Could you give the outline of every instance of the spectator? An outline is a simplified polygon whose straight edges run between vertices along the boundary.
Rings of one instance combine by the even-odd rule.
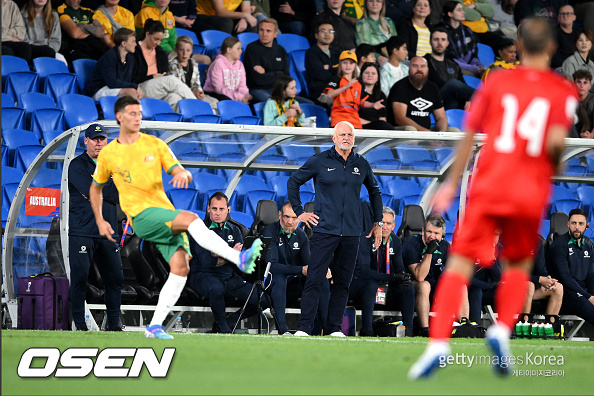
[[[549,248],[547,264],[551,275],[559,280],[564,288],[562,311],[571,314],[576,314],[591,324],[594,324],[594,266],[592,262],[594,254],[594,246],[589,238],[584,238],[584,231],[589,227],[585,211],[581,209],[574,209],[570,211],[568,224],[569,232],[556,238]]]
[[[194,0],[171,0],[169,4],[169,11],[173,14],[176,27],[192,30],[198,35],[203,30],[200,23],[196,23],[197,14],[196,1]]]
[[[90,95],[96,102],[100,97],[107,96],[124,96],[128,95],[139,99],[144,97],[142,90],[138,85],[132,81],[133,73],[135,62],[134,54],[136,50],[136,39],[134,31],[126,28],[122,28],[117,31],[113,37],[116,46],[105,53],[99,60],[95,66],[88,89]]]
[[[562,72],[566,77],[571,78],[574,72],[580,69],[584,69],[590,71],[590,73],[594,74],[594,61],[589,57],[593,46],[593,33],[585,29],[581,29],[576,32],[576,40],[575,45],[576,51],[564,61],[561,68]]]
[[[491,17],[487,17],[487,21],[490,27],[490,30],[496,33],[499,33],[508,38],[515,39],[517,35],[517,27],[514,20],[514,10],[517,0],[489,0],[495,10]]]
[[[570,135],[570,137],[578,137],[589,139],[594,138],[594,95],[591,91],[592,87],[592,73],[581,68],[572,74],[573,80],[577,87],[580,102],[576,112],[576,122],[572,128]]]
[[[594,2],[591,0],[574,0],[572,3],[578,16],[578,21],[583,23],[583,27],[589,31],[594,32]]]
[[[573,27],[576,17],[573,7],[567,3],[560,8],[558,18],[558,24],[556,28],[557,38],[557,50],[551,62],[551,67],[555,69],[561,67],[564,60],[571,56],[574,53],[576,40],[576,32]]]
[[[354,24],[364,16],[364,0],[345,0],[344,5],[344,10],[343,15],[345,16]]]
[[[492,32],[486,18],[494,16],[494,8],[490,0],[456,0],[463,5],[463,9],[465,16],[465,20],[461,22],[472,30],[480,42],[493,48],[497,43],[501,37],[501,34]]]
[[[115,45],[113,39],[113,35],[119,28],[135,29],[134,24],[134,15],[127,9],[119,5],[120,0],[105,0],[105,4],[100,6],[95,12],[94,17],[103,27],[109,38],[109,47],[113,47]]]
[[[362,124],[358,112],[360,104],[365,101],[367,97],[362,97],[362,87],[357,79],[358,73],[356,66],[357,62],[357,56],[351,51],[343,51],[340,56],[339,60],[338,73],[329,83],[324,92],[329,99],[333,100],[333,105],[331,111],[331,126],[334,126],[343,121],[349,121],[356,129],[362,129]]]
[[[85,321],[85,300],[89,271],[94,259],[106,289],[104,297],[107,313],[107,327],[109,331],[123,331],[119,324],[121,299],[121,287],[124,279],[121,259],[118,244],[100,235],[88,196],[96,166],[96,162],[100,152],[107,143],[107,134],[102,126],[98,124],[93,124],[86,128],[84,143],[86,147],[86,151],[72,160],[68,169],[68,189],[70,198],[69,207],[70,212],[69,221],[70,281],[70,298],[72,305],[72,315],[77,330],[88,331]],[[102,212],[104,217],[109,223],[113,230],[118,230],[117,211],[116,206],[119,202],[118,191],[111,178],[103,187],[103,199]],[[118,241],[118,233],[114,232],[111,237]]]
[[[384,95],[388,96],[391,88],[397,82],[408,75],[408,66],[403,62],[407,59],[408,55],[407,45],[404,39],[400,36],[394,36],[387,41],[387,49],[389,56],[389,61],[384,63],[380,68],[380,76],[381,88]]]
[[[249,104],[252,99],[246,84],[246,74],[244,66],[240,60],[242,51],[241,46],[241,42],[235,37],[227,37],[222,44],[220,53],[215,59],[208,69],[204,89],[209,95],[220,100],[234,100]]]
[[[160,21],[154,21],[149,18],[144,23],[144,33],[136,48],[132,81],[143,91],[145,97],[159,99],[167,101],[171,106],[174,111],[178,111],[178,102],[182,99],[191,99],[196,97],[189,87],[179,79],[171,75],[166,75],[169,69],[168,58],[164,49],[160,46],[165,34],[165,30]]]
[[[21,14],[26,27],[26,33],[24,41],[30,44],[32,59],[41,56],[59,59],[66,62],[64,56],[58,53],[61,46],[62,36],[58,14],[51,7],[51,3],[46,0],[29,0],[22,9]]]
[[[363,103],[359,109],[359,116],[363,129],[390,130],[394,130],[393,126],[386,121],[386,114],[385,103],[386,97],[381,90],[379,76],[379,66],[375,63],[367,63],[363,64],[361,71],[360,82],[363,88],[361,95],[368,98]]]
[[[307,81],[310,97],[315,100],[316,104],[329,108],[332,106],[332,100],[327,97],[323,92],[329,82],[336,74],[336,65],[338,65],[340,53],[330,45],[334,39],[335,31],[332,24],[327,22],[323,22],[319,25],[315,25],[315,34],[316,44],[312,46],[307,50],[305,58],[305,64]]]
[[[407,0],[385,0],[386,6],[386,16],[392,19],[395,25],[397,26],[407,18],[412,12],[412,2]]]
[[[447,30],[442,27],[436,27],[431,34],[431,40],[432,52],[424,56],[427,59],[429,72],[429,81],[434,83],[439,87],[445,110],[455,108],[464,109],[474,93],[474,89],[468,86],[464,81],[461,68],[456,62],[445,55],[449,44]]]
[[[28,43],[24,41],[27,33],[23,18],[20,13],[18,6],[11,0],[2,0],[2,40],[3,54],[16,56],[26,60],[27,62],[31,63],[31,47]]]
[[[374,237],[374,246],[381,246],[382,204],[381,192],[370,165],[365,158],[353,152],[355,129],[349,122],[341,122],[335,126],[332,138],[334,147],[313,156],[291,176],[287,183],[287,191],[293,209],[298,219],[314,230],[311,240],[311,258],[308,268],[308,274],[301,302],[301,316],[295,336],[307,336],[311,334],[314,320],[320,299],[321,291],[320,285],[326,277],[332,255],[334,259],[331,269],[333,284],[328,309],[327,335],[340,337],[346,336],[340,331],[348,296],[348,291],[355,267],[360,236],[363,230],[361,216],[353,215],[360,212],[361,204],[360,191],[363,184],[367,188],[373,208],[374,227],[366,237]],[[314,178],[315,196],[314,213],[304,212],[299,193],[300,186]]]
[[[331,24],[335,30],[334,39],[331,44],[331,46],[340,53],[343,51],[348,50],[354,51],[356,47],[355,32],[353,22],[343,15],[343,10],[344,0],[326,0],[326,4],[322,12],[319,13],[314,19],[312,23],[313,26],[319,26],[323,21]]]
[[[417,315],[419,320],[420,330],[420,336],[428,337],[430,304],[431,298],[444,267],[448,256],[449,243],[443,239],[446,229],[446,223],[444,218],[437,214],[429,214],[425,220],[425,225],[422,230],[421,234],[410,237],[404,244],[403,249],[403,261],[405,266],[412,275],[413,283],[416,294],[415,302]]]
[[[448,38],[449,44],[446,50],[446,54],[457,62],[462,69],[463,73],[480,78],[485,70],[485,66],[481,62],[478,57],[477,39],[472,30],[467,26],[461,23],[466,19],[461,2],[451,0],[444,3],[443,12],[444,26],[448,32]]]
[[[263,121],[264,125],[271,126],[281,126],[298,127],[303,125],[305,117],[298,103],[295,99],[297,90],[295,80],[289,76],[279,76],[272,88],[271,96],[267,101],[264,108]]]
[[[486,81],[491,72],[498,70],[511,70],[516,69],[520,62],[516,60],[516,55],[517,53],[515,41],[508,39],[502,39],[499,44],[499,47],[497,51],[497,55],[495,59],[495,62],[486,69],[482,77],[482,81]]]
[[[528,286],[528,293],[525,305],[522,312],[529,313],[532,311],[532,302],[548,298],[546,310],[546,315],[559,315],[563,299],[563,285],[556,279],[551,277],[547,272],[545,261],[545,256],[544,243],[539,242],[538,250],[534,252],[535,258],[534,265]]]
[[[197,244],[194,239],[190,239],[190,248],[192,255],[190,262],[190,286],[199,294],[207,298],[214,317],[213,332],[230,333],[239,318],[239,310],[226,318],[225,311],[225,296],[233,297],[243,302],[247,301],[249,295],[249,301],[244,312],[243,318],[247,318],[257,314],[257,293],[250,294],[252,285],[245,282],[242,277],[234,272],[235,265]],[[230,211],[229,202],[227,196],[220,192],[216,192],[208,199],[207,210],[208,215],[204,222],[205,226],[224,240],[233,250],[242,251],[243,241],[240,229],[227,221]]]
[[[373,318],[374,304],[387,305],[392,302],[399,306],[402,313],[406,336],[412,336],[413,332],[414,301],[415,295],[410,276],[405,270],[402,259],[402,245],[400,239],[394,234],[395,222],[395,212],[390,208],[384,205],[383,210],[382,242],[378,249],[367,236],[368,230],[372,227],[371,216],[371,205],[365,201],[362,206],[364,217],[364,231],[360,238],[357,260],[357,264],[349,290],[350,298],[360,301],[362,306],[362,325],[359,336],[373,336],[372,320]],[[382,296],[385,300],[381,300]]]
[[[428,18],[431,11],[431,7],[428,0],[412,0],[413,6],[412,15],[397,26],[397,31],[399,36],[403,37],[406,43],[409,54],[409,57],[418,56],[423,56],[431,51],[430,40],[430,30],[431,26],[428,21]]]
[[[177,38],[175,50],[176,55],[169,60],[169,72],[172,76],[177,78],[188,87],[189,87],[194,94],[196,98],[204,101],[210,104],[213,110],[217,111],[217,99],[205,94],[200,82],[200,78],[198,64],[196,60],[192,58],[193,44],[192,39],[187,36],[181,36]]]
[[[109,49],[107,44],[110,40],[102,25],[98,21],[94,19],[94,11],[80,6],[80,1],[76,0],[65,0],[64,4],[58,7],[57,11],[59,15],[60,24],[63,30],[62,43],[62,50],[70,64],[75,59],[89,58],[97,60]]]
[[[363,43],[363,44],[358,45],[355,51],[355,54],[358,60],[357,69],[360,73],[360,69],[364,63],[373,63],[377,61],[376,52],[375,47],[368,44]]]
[[[385,0],[365,0],[364,16],[356,22],[355,27],[357,45],[364,43],[375,46],[386,43],[391,37],[397,35],[395,24],[390,18],[385,16],[386,8]]]
[[[210,29],[219,30],[229,33],[254,32],[258,23],[257,19],[252,14],[251,2],[248,0],[196,0],[197,16],[195,24],[201,31]]]
[[[168,8],[170,0],[144,0],[141,11],[135,16],[136,35],[140,37],[144,32],[145,25],[147,20],[160,21],[165,30],[164,31],[163,38],[160,42],[160,46],[165,52],[167,54],[174,50],[177,40],[177,32],[175,26],[175,20],[173,14]]]
[[[262,236],[271,238],[270,248],[267,255],[266,260],[270,265],[271,281],[270,285],[274,310],[279,327],[277,329],[279,334],[289,335],[285,317],[288,295],[290,294],[300,298],[303,290],[303,281],[307,275],[310,258],[310,251],[309,240],[305,232],[297,226],[299,222],[291,206],[291,202],[285,201],[279,213],[279,221],[266,226],[262,232]],[[325,329],[328,312],[328,303],[330,295],[330,287],[329,280],[320,282],[321,292],[317,315],[320,328]],[[327,280],[332,276],[329,269],[326,276]]]
[[[518,25],[525,19],[531,16],[535,16],[547,20],[551,23],[556,23],[558,14],[560,7],[566,3],[562,0],[518,0],[514,10],[514,17],[516,25]]]
[[[411,60],[408,78],[402,79],[393,86],[387,99],[388,117],[388,122],[400,129],[410,130],[427,131],[431,129],[431,123],[430,114],[434,114],[435,124],[434,130],[440,131],[453,130],[453,128],[449,128],[438,86],[428,80],[428,66],[427,59],[417,56]]]
[[[270,0],[271,17],[278,21],[280,30],[285,33],[291,33],[306,37],[309,37],[310,27],[310,23],[313,19],[316,13],[315,10],[315,1],[311,0]]]

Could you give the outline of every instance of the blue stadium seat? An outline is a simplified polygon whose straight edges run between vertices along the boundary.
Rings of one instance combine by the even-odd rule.
[[[69,73],[58,73],[56,74],[51,74],[46,77],[46,93],[49,95],[57,102],[60,97],[66,94],[78,94],[78,86],[77,79],[76,75]]]
[[[383,169],[401,169],[401,162],[397,159],[388,159],[386,160],[380,160],[375,162],[371,164],[372,168]],[[375,176],[381,186],[385,186],[387,182],[394,179],[394,176],[378,175],[376,174]]]
[[[441,165],[443,165],[450,159],[454,152],[454,148],[452,147],[443,147],[439,148],[436,148],[433,152],[437,160],[438,161],[439,161]]]
[[[237,211],[232,211],[230,214],[231,218],[236,221],[243,225],[249,229],[250,229],[254,221],[254,216],[253,216],[249,214]]]
[[[1,223],[3,228],[5,228],[9,213],[9,209],[3,206],[2,205],[1,211],[2,209]]]
[[[299,35],[288,33],[284,33],[278,35],[276,39],[277,43],[285,49],[288,55],[295,50],[306,50],[310,48],[310,44],[308,40],[304,37]]]
[[[477,43],[478,53],[478,57],[481,62],[484,66],[486,68],[488,68],[495,60],[495,55],[491,47],[487,45],[481,43]]]
[[[5,93],[2,93],[1,100],[2,103],[1,104],[2,108],[7,107],[14,107],[15,105],[15,100],[9,95]]]
[[[299,75],[293,62],[289,59],[289,63],[290,77],[291,77],[295,80],[296,84],[296,92],[298,96],[300,94],[302,89],[300,76]]]
[[[96,121],[99,119],[98,112],[93,99],[87,96],[78,94],[67,94],[59,97],[60,104],[64,112],[64,116],[68,127],[70,128],[90,122]],[[55,130],[60,128],[51,128]]]
[[[591,217],[594,213],[594,186],[590,185],[585,185],[577,188],[577,195],[579,199],[582,203],[584,208],[586,208]]]
[[[330,128],[330,121],[328,115],[326,111],[323,107],[317,105],[305,103],[301,103],[300,106],[306,117],[316,116],[316,128]]]
[[[178,114],[173,111],[169,103],[163,100],[151,98],[144,98],[139,101],[141,101],[143,116],[143,120],[152,120],[156,114],[166,113],[171,114]]]
[[[448,122],[448,126],[457,128],[461,130],[462,130],[463,120],[465,116],[466,112],[465,110],[457,109],[447,109],[449,110],[445,110],[446,117]]]
[[[182,188],[171,188],[167,193],[168,196],[175,208],[180,209],[189,210],[198,209],[197,202],[198,194],[198,190],[191,188],[184,189]]]
[[[57,108],[56,102],[53,98],[48,95],[42,93],[36,92],[29,92],[22,94],[19,98],[19,107],[25,108],[26,116],[26,125],[30,127],[31,116],[33,111],[40,109]]]
[[[233,210],[238,210],[244,206],[243,199],[246,193],[250,191],[261,190],[265,191],[266,190],[271,191],[265,181],[261,178],[257,176],[253,175],[243,175],[239,181],[234,191],[230,200],[230,204]]]
[[[37,187],[50,188],[50,186],[58,186],[61,184],[62,172],[61,170],[53,169],[42,167],[38,171],[31,183],[31,187]]]
[[[219,124],[223,123],[222,122],[222,118],[218,115],[213,115],[215,114],[211,115],[196,115],[192,117],[191,116],[190,122],[195,123]]]
[[[12,73],[7,76],[5,89],[7,94],[13,97],[13,98],[17,98],[21,95],[26,92],[35,92],[39,91],[39,77],[37,73],[28,71],[30,72],[22,71],[24,72],[16,72]]]
[[[201,32],[202,41],[206,48],[206,54],[212,58],[216,56],[225,38],[232,36],[225,32],[217,30],[205,30]]]
[[[190,38],[192,40],[193,44],[193,54],[204,54],[206,49],[205,45],[200,44],[199,40],[197,36],[193,31],[177,27],[176,26],[177,36],[177,37],[186,36]]]
[[[306,203],[310,202],[314,202],[315,200],[315,195],[313,192],[301,191],[300,192],[300,196],[303,207]]]
[[[25,129],[25,117],[26,113],[24,109],[16,107],[4,107],[1,109],[2,123],[2,131],[10,129]]]
[[[16,72],[26,72],[31,70],[26,60],[14,56],[6,55],[2,55],[2,66],[1,70],[2,80],[2,85],[5,86],[6,84],[6,77],[10,74]],[[13,95],[13,99],[17,99],[14,97]]]
[[[420,195],[422,192],[419,186],[416,181],[410,180],[405,180],[397,178],[392,178],[394,179],[388,181],[384,184],[386,188],[388,193],[392,195],[394,200],[393,202],[394,208],[399,214],[401,213],[400,208],[403,207],[402,202],[403,197],[407,196],[416,195]]]
[[[466,84],[471,87],[475,89],[477,89],[481,83],[481,79],[480,78],[468,75],[463,75],[463,78]],[[485,65],[485,67],[488,67],[488,65]]]
[[[90,59],[77,59],[72,62],[73,68],[77,76],[77,80],[79,85],[79,91],[84,94],[88,94],[87,88],[90,81],[96,65],[97,61]]]
[[[301,89],[300,90],[305,96],[309,96],[309,91],[307,83],[305,65],[305,54],[306,50],[295,50],[290,53],[289,60],[290,62],[291,72],[295,72]]]
[[[231,118],[230,123],[230,124],[245,125],[262,125],[262,120],[260,117],[251,115],[253,116],[238,116]]]
[[[284,156],[290,161],[296,161],[299,159],[315,155],[315,150],[312,145],[302,143],[294,142],[285,143],[280,146],[281,151]]]
[[[434,159],[429,151],[425,148],[417,146],[402,145],[396,146],[396,150],[398,157],[402,164],[407,166],[411,164],[416,161],[428,160],[432,160]]]
[[[415,170],[420,170],[437,171],[440,169],[440,165],[438,161],[434,160],[425,160],[423,161],[416,161],[411,164],[410,167]],[[414,177],[414,179],[419,185],[424,190],[431,182],[433,178],[429,177]]]
[[[198,115],[214,115],[213,109],[207,102],[197,99],[183,99],[178,102],[179,112],[182,114],[185,121],[189,121],[193,116]]]
[[[241,41],[242,52],[245,52],[245,47],[246,49],[247,45],[259,39],[259,37],[258,33],[252,32],[244,32],[237,34],[237,38]]]
[[[17,190],[20,183],[21,182],[16,182],[14,183],[2,183],[2,207],[5,208],[9,209],[15,196]]]
[[[370,163],[374,163],[378,161],[385,160],[393,160],[394,156],[391,149],[386,146],[379,146],[374,148],[370,151],[363,155]]]
[[[160,113],[154,114],[152,118],[150,119],[153,121],[174,122],[181,122],[183,121],[183,117],[181,114],[173,112],[174,113]]]
[[[199,77],[200,83],[202,87],[206,84],[205,83],[207,72],[209,65],[208,65],[200,63],[198,65]]]
[[[23,146],[20,146],[16,149],[14,162],[15,168],[19,169],[24,172],[26,171],[37,156],[42,150],[44,146],[38,145],[27,145]],[[41,166],[47,167],[49,165],[47,163]]]
[[[24,172],[15,168],[8,166],[6,166],[2,165],[1,176],[2,180],[2,184],[16,183],[20,183],[22,179],[24,176]]]
[[[552,202],[550,214],[557,212],[560,212],[568,214],[572,209],[579,208],[583,208],[583,205],[581,201],[577,199],[559,199]]]
[[[14,164],[15,153],[17,148],[21,146],[31,145],[30,146],[40,145],[39,139],[35,135],[34,133],[21,129],[9,129],[2,132],[5,145],[8,146],[9,152],[9,163]]]
[[[205,194],[206,190],[207,191],[217,190],[223,192],[227,189],[227,181],[223,176],[217,175],[210,173],[204,172],[198,168],[190,168],[190,172],[195,176],[193,178],[194,184],[199,192],[198,203],[198,208],[206,208],[206,202],[208,198]]]
[[[237,142],[222,138],[213,138],[203,141],[204,152],[213,157],[218,157],[221,155],[231,153],[236,154],[241,152],[240,148]],[[241,154],[242,158],[244,156]]]
[[[64,110],[60,109],[40,109],[32,112],[30,129],[39,139],[43,138],[43,131],[50,130],[67,130],[65,121]]]
[[[255,217],[257,205],[260,200],[271,200],[276,201],[276,192],[269,190],[253,190],[246,193],[244,197],[244,205],[243,212]]]
[[[550,220],[548,219],[542,219],[541,222],[539,229],[539,235],[546,239],[550,231]]]
[[[276,194],[277,201],[276,201],[280,208],[283,202],[287,200],[287,182],[290,176],[282,175],[278,175],[270,178],[269,184],[272,189]]]
[[[254,110],[257,116],[262,120],[263,120],[263,112],[266,102],[260,102],[253,104]]]
[[[234,117],[243,116],[254,116],[250,108],[247,104],[241,102],[230,100],[224,100],[218,102],[218,107],[219,113],[222,118],[223,123],[230,123]]]
[[[236,152],[228,152],[230,153],[219,154],[215,159],[219,162],[243,163],[245,157],[242,153]],[[220,168],[215,171],[215,174],[222,176],[226,179],[230,181],[233,176],[237,173],[237,169],[225,168]],[[242,209],[240,208],[233,208],[236,209]]]
[[[68,69],[68,66],[63,62],[55,58],[45,57],[40,57],[33,59],[33,61],[35,72],[37,72],[40,78],[40,87],[42,88],[42,92],[47,93],[47,83],[46,77],[51,74],[62,73],[71,74]],[[71,75],[75,76],[74,74]]]
[[[552,188],[551,198],[551,202],[553,202],[562,199],[576,199],[577,195],[569,189],[563,186],[553,185]]]
[[[120,98],[117,96],[104,96],[99,98],[99,102],[103,115],[103,119],[108,120],[116,120],[114,108],[115,102]]]
[[[445,218],[453,224],[457,224],[458,216],[458,212],[460,208],[460,198],[455,198],[452,202],[452,203],[450,207],[446,212],[444,215]]]
[[[47,145],[57,137],[64,133],[64,130],[44,130],[42,134],[43,140],[45,144],[46,145]],[[68,141],[65,141],[59,148],[55,150],[54,154],[65,154],[65,152],[67,148]]]

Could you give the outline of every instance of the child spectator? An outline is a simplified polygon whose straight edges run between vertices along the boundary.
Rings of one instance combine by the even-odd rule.
[[[305,118],[299,104],[295,99],[297,91],[295,81],[292,77],[283,75],[278,77],[272,88],[270,99],[267,100],[263,111],[264,121],[264,125],[271,126],[282,126],[297,127],[302,126]]]
[[[165,29],[164,37],[160,44],[163,50],[167,53],[171,52],[175,47],[177,39],[177,32],[175,26],[175,19],[168,7],[171,0],[144,0],[141,11],[135,16],[135,22],[136,32],[139,36],[143,33],[146,21],[150,19],[161,22]]]
[[[362,87],[357,79],[358,75],[357,66],[357,57],[353,52],[348,50],[342,52],[339,58],[339,62],[338,75],[330,82],[325,90],[326,95],[333,100],[333,105],[331,111],[331,126],[333,127],[341,121],[348,121],[357,129],[362,129],[361,121],[358,113],[359,107],[367,98],[362,98]]]
[[[386,97],[389,95],[390,90],[395,83],[408,75],[408,66],[402,62],[406,60],[408,56],[407,44],[403,38],[399,36],[391,37],[386,44],[389,57],[389,61],[384,63],[380,68],[380,75],[381,89]]]
[[[246,73],[243,63],[239,60],[242,52],[241,43],[236,37],[227,37],[222,44],[220,52],[210,66],[207,73],[204,89],[207,94],[220,100],[233,100],[242,102],[248,104],[252,99],[246,84]]]
[[[189,87],[196,97],[198,99],[208,102],[214,110],[217,110],[217,104],[218,100],[210,96],[205,94],[200,82],[200,78],[198,64],[196,60],[192,58],[193,44],[192,39],[186,36],[182,36],[177,38],[175,50],[176,55],[169,60],[169,73],[173,76],[179,79]]]

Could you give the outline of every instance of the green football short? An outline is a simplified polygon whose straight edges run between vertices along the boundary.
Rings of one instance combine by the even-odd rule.
[[[183,210],[176,210],[154,207],[143,210],[140,214],[132,218],[132,226],[135,233],[142,239],[155,243],[157,247],[168,263],[173,255],[180,246],[191,256],[188,238],[186,232],[174,235],[171,228],[173,219]]]

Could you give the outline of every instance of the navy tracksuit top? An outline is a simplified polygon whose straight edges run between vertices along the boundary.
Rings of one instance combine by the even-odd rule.
[[[370,165],[366,159],[357,153],[351,152],[346,161],[340,156],[334,146],[328,150],[312,156],[306,163],[291,176],[287,183],[288,196],[295,214],[299,217],[304,211],[299,194],[300,186],[313,177],[315,190],[314,213],[319,216],[318,224],[313,231],[337,236],[360,236],[363,229],[360,192],[363,184],[367,188],[373,210],[374,222],[382,221],[382,211],[383,205],[381,192]]]

